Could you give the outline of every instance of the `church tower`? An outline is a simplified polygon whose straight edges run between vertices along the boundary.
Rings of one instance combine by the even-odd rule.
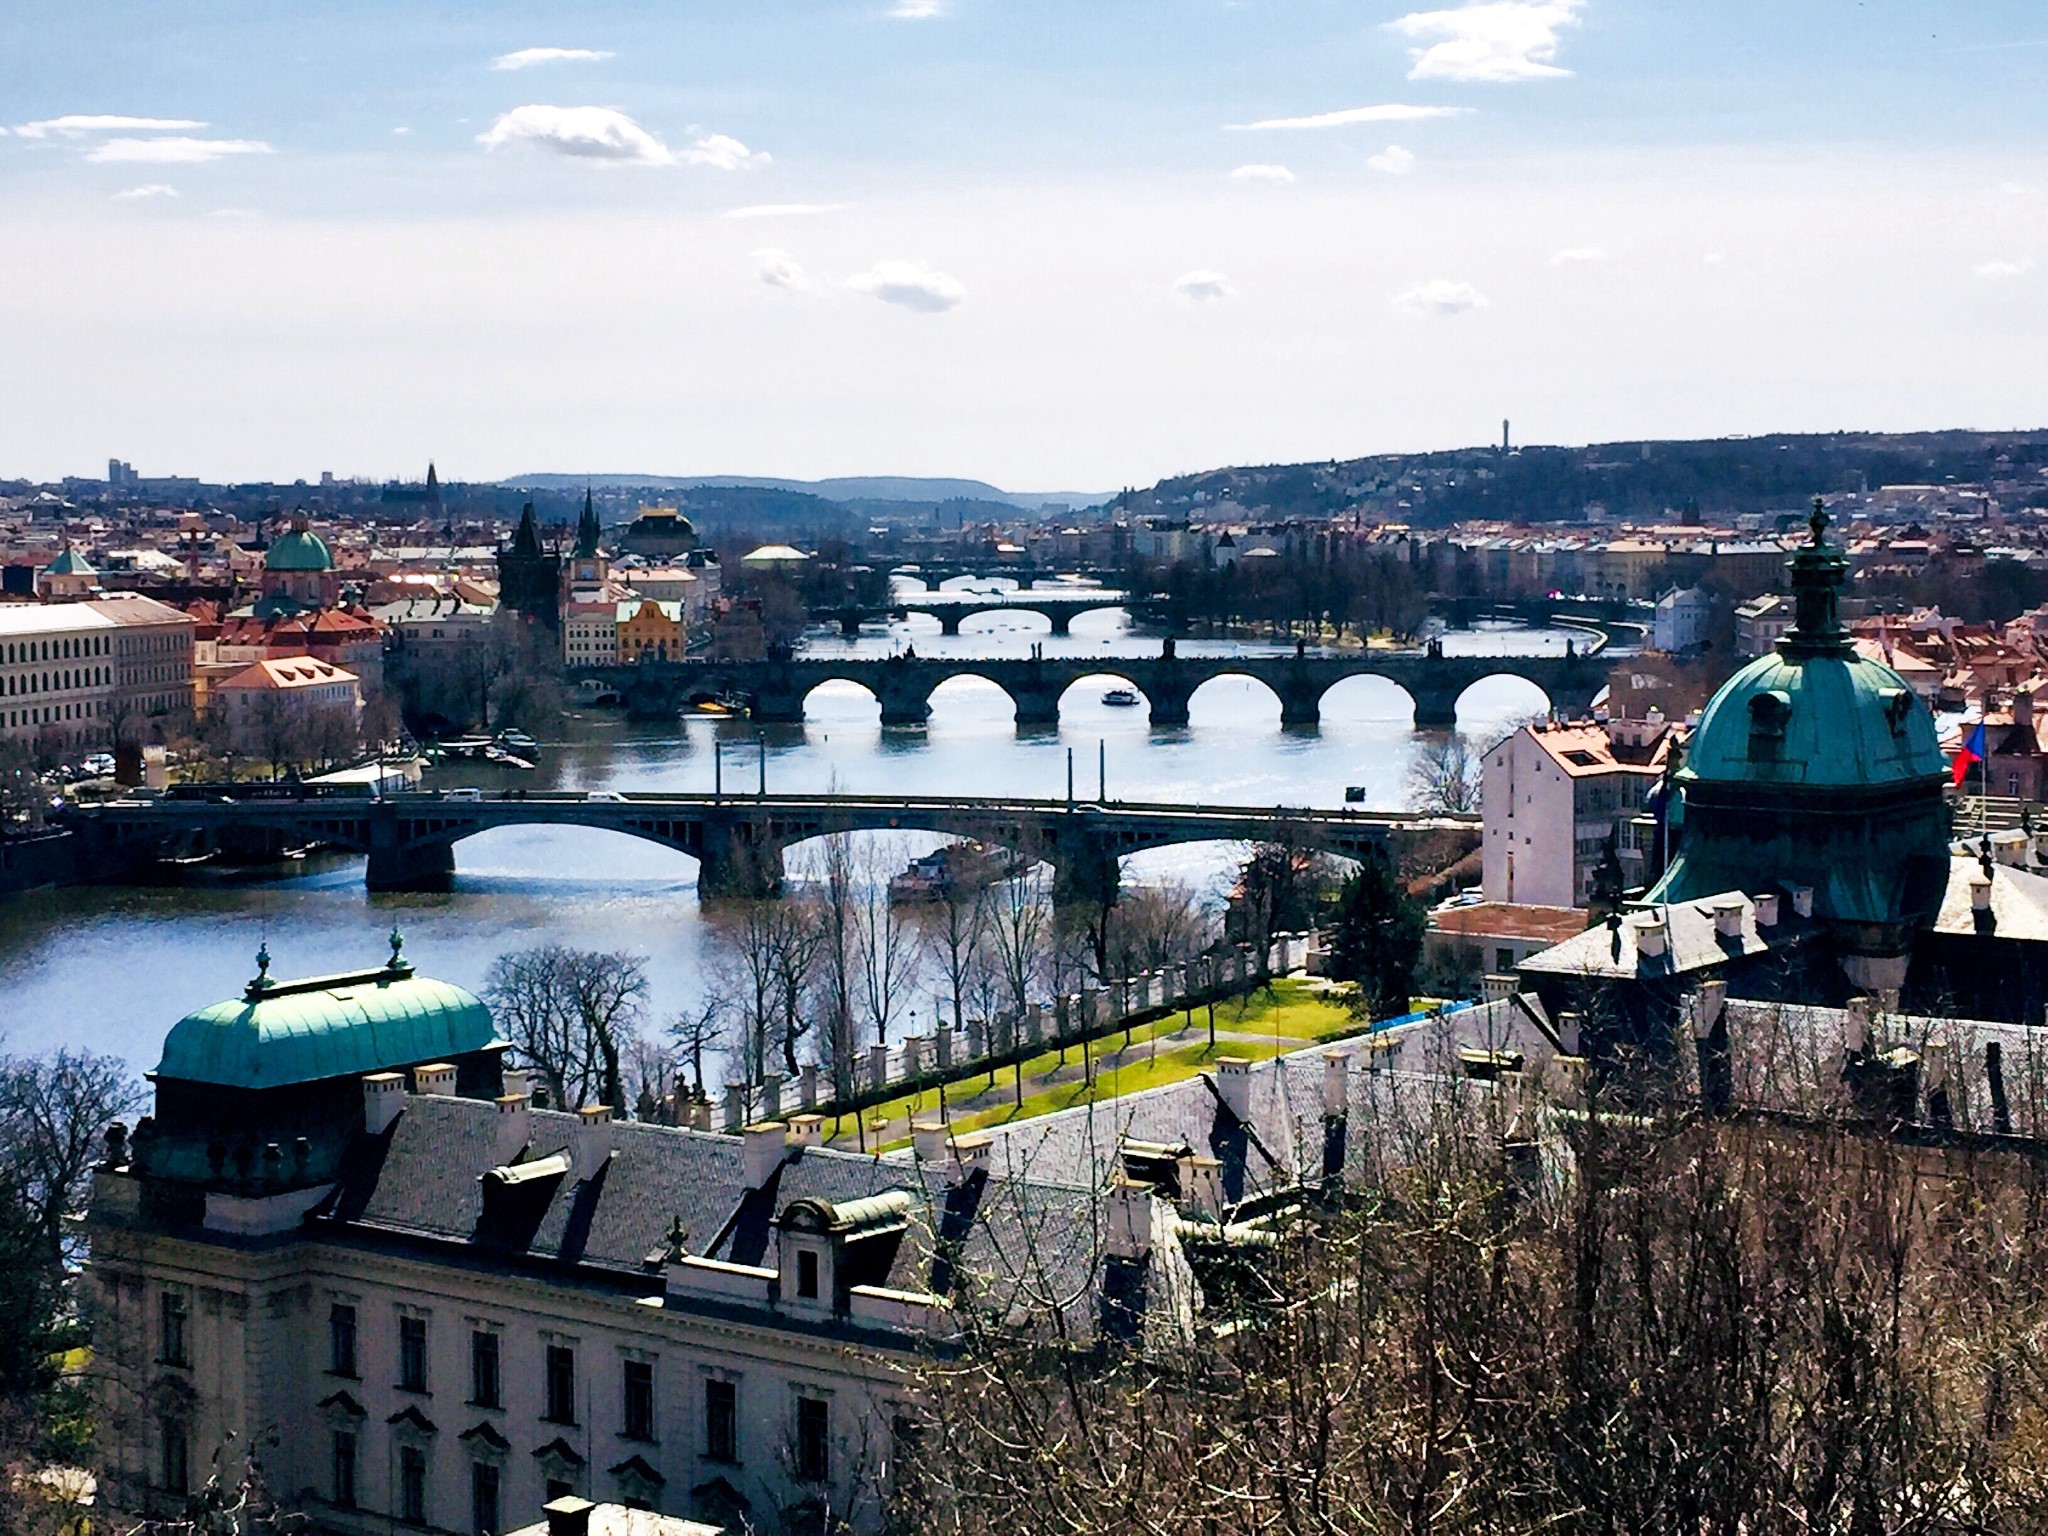
[[[496,559],[502,603],[530,621],[539,622],[552,632],[558,628],[561,558],[543,547],[533,502],[525,503],[511,545],[498,548]]]
[[[567,591],[565,595],[569,600],[586,601],[602,590],[608,579],[608,562],[599,546],[602,531],[591,491],[586,487],[586,497],[578,523],[576,538],[567,574]]]

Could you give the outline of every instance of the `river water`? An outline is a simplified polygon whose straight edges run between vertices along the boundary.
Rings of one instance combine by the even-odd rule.
[[[1157,640],[1131,634],[1120,611],[1078,616],[1069,637],[1051,637],[1041,617],[988,613],[946,638],[929,617],[873,627],[852,642],[822,631],[805,642],[808,651],[881,654],[913,644],[920,656],[1023,656],[1037,643],[1050,655],[1101,655],[1106,675],[1069,691],[1059,726],[1018,730],[1006,695],[980,680],[958,679],[939,689],[926,727],[882,729],[874,699],[850,684],[826,684],[811,696],[802,726],[768,727],[703,717],[647,726],[596,710],[570,716],[545,742],[534,774],[460,764],[438,782],[620,790],[710,790],[719,755],[727,791],[754,789],[764,764],[770,790],[1064,796],[1070,748],[1079,795],[1119,798],[1219,803],[1341,805],[1346,785],[1363,786],[1368,807],[1398,808],[1417,741],[1405,693],[1380,679],[1353,679],[1330,692],[1320,729],[1281,729],[1277,699],[1250,678],[1219,678],[1195,694],[1188,728],[1152,731],[1142,710],[1103,705],[1117,655],[1157,654]],[[656,1024],[698,999],[707,946],[690,857],[616,833],[539,827],[503,829],[458,845],[456,890],[446,895],[368,895],[359,859],[313,859],[285,878],[228,878],[214,871],[178,888],[74,888],[0,901],[0,1052],[34,1052],[62,1043],[122,1054],[143,1072],[153,1067],[165,1031],[186,1012],[238,993],[265,942],[283,978],[381,964],[394,923],[421,972],[477,989],[497,954],[546,941],[644,956]],[[1126,860],[1126,880],[1172,878],[1220,894],[1243,849],[1213,844],[1155,851]],[[1534,686],[1506,676],[1475,685],[1461,706],[1460,729],[1478,742],[1545,704]],[[1445,635],[1452,654],[1562,654],[1566,633],[1496,628]],[[1182,654],[1229,651],[1226,642],[1182,641]],[[898,834],[904,858],[939,840]]]

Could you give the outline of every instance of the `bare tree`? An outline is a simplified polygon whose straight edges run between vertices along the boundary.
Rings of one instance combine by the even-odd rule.
[[[861,980],[858,874],[857,863],[850,836],[841,832],[825,838],[822,888],[815,906],[819,940],[812,980],[823,1027],[822,1049],[839,1097],[850,1096],[854,1089],[855,1029]]]
[[[668,1034],[683,1064],[688,1068],[692,1087],[700,1095],[705,1094],[704,1060],[707,1054],[724,1049],[727,1044],[727,1023],[731,1007],[725,998],[713,995],[695,1009],[679,1013],[670,1020]]]
[[[28,1204],[54,1264],[62,1255],[65,1217],[83,1207],[91,1170],[100,1155],[103,1135],[112,1121],[136,1113],[147,1100],[126,1064],[116,1057],[61,1049],[42,1058],[17,1058],[0,1062],[0,1161],[20,1195]]]
[[[1051,924],[1051,915],[1042,877],[1036,871],[989,886],[984,894],[985,930],[988,936],[993,973],[1000,979],[1004,999],[1019,1015],[1027,1008],[1045,958]]]
[[[519,1056],[546,1079],[555,1107],[572,1110],[586,1103],[606,1103],[622,1115],[627,1107],[623,1068],[624,1054],[636,1035],[649,988],[641,959],[627,954],[581,951],[550,945],[500,955],[487,974],[485,992]]]
[[[901,1003],[901,993],[915,978],[921,962],[919,932],[891,897],[889,876],[904,863],[899,839],[871,840],[866,847],[856,891],[855,919],[861,967],[863,1012],[879,1043],[887,1045],[889,1027]]]
[[[964,1028],[965,1012],[978,970],[985,968],[985,905],[977,891],[963,889],[949,881],[934,900],[919,906],[917,919],[923,927],[926,952],[933,956],[946,985],[952,1013],[951,1024],[954,1029]]]
[[[1472,814],[1480,809],[1484,761],[1462,734],[1455,732],[1425,740],[1417,749],[1407,774],[1407,800],[1413,809],[1431,814]]]

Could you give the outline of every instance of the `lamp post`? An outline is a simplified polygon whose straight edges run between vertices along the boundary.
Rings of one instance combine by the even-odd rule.
[[[714,804],[722,803],[722,740],[717,734],[714,726]]]
[[[759,773],[758,797],[765,799],[766,787],[766,747],[765,732],[758,732],[757,737]]]

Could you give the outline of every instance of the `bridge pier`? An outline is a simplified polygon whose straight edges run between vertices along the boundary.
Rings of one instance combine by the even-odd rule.
[[[1099,839],[1082,830],[1063,826],[1054,833],[1051,860],[1053,867],[1052,897],[1055,908],[1103,909],[1115,905],[1120,888],[1121,876],[1119,860]]]
[[[1155,677],[1145,683],[1143,690],[1149,705],[1149,720],[1154,727],[1181,728],[1189,724],[1192,688],[1178,681]]]
[[[700,900],[760,900],[780,895],[785,873],[781,847],[754,841],[754,826],[742,821],[706,823],[699,858],[698,892]]]
[[[961,630],[962,615],[951,611],[938,614],[941,623],[943,635],[956,636],[960,634]]]
[[[373,845],[369,852],[366,865],[366,886],[370,892],[407,892],[440,893],[452,890],[456,868],[452,842],[422,842]]]
[[[1457,702],[1462,690],[1455,687],[1411,687],[1409,691],[1414,702],[1414,722],[1417,728],[1449,729],[1457,726]]]
[[[1047,612],[1051,627],[1051,634],[1055,636],[1066,636],[1070,634],[1072,614],[1066,611]]]
[[[1279,689],[1281,702],[1281,723],[1283,728],[1316,727],[1320,725],[1320,689],[1309,687]]]

